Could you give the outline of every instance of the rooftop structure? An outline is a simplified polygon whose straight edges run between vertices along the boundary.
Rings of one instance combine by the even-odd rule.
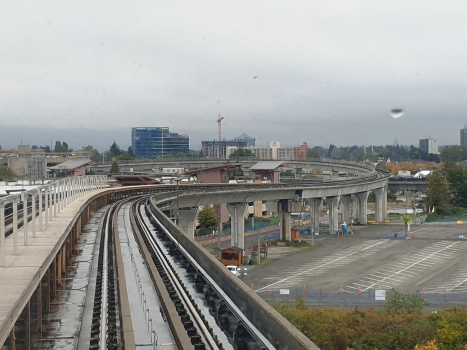
[[[236,139],[235,140],[243,141],[247,141],[247,146],[250,147],[254,147],[255,145],[255,141],[256,139],[252,137],[245,133],[243,133],[239,136],[234,138]]]
[[[86,175],[86,169],[87,165],[92,162],[89,160],[69,160],[58,165],[48,168],[48,170],[53,172],[55,177],[67,177],[82,176]]]

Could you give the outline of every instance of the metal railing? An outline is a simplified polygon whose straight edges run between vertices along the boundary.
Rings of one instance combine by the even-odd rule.
[[[18,229],[21,218],[24,235],[23,245],[27,247],[29,237],[36,238],[37,232],[46,229],[50,221],[53,221],[61,211],[74,201],[90,191],[107,188],[107,176],[82,176],[59,179],[46,185],[39,186],[33,189],[22,191],[21,194],[14,194],[0,198],[0,267],[5,266],[5,261],[6,255],[11,252],[6,252],[6,233],[7,221],[5,217],[5,211],[9,213],[9,219],[12,223],[13,255],[18,255]],[[31,209],[31,234],[28,233],[29,209]],[[22,210],[18,211],[18,204],[22,204]]]

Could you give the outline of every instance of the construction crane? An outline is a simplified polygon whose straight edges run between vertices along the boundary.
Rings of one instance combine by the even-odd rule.
[[[222,140],[221,125],[222,120],[224,120],[224,117],[221,117],[219,112],[219,118],[217,119],[218,127],[218,140],[220,141]]]

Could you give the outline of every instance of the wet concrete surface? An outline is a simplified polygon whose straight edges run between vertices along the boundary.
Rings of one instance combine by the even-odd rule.
[[[57,287],[57,296],[51,300],[50,313],[43,314],[43,331],[33,335],[32,348],[37,349],[58,349],[65,350],[77,348],[81,326],[92,263],[97,232],[99,221],[106,209],[103,208],[93,215],[83,229],[79,242],[76,246],[78,254],[71,259],[71,265],[67,266],[65,278],[62,280],[62,286]]]
[[[146,267],[146,265],[139,251],[131,226],[129,214],[131,204],[124,204],[119,212],[118,221],[118,231],[124,265],[125,275],[129,299],[132,321],[137,349],[154,349],[153,343],[157,343],[158,347],[163,344],[162,348],[168,350],[177,349],[171,332],[168,324],[164,319],[160,311],[161,305],[154,284]]]

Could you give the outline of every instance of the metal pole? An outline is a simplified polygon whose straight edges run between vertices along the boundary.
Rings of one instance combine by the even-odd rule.
[[[314,233],[313,224],[314,216],[312,219],[312,211],[314,214],[314,207],[315,203],[313,199],[312,201],[313,205],[313,209],[311,205],[309,208],[310,218],[310,226],[311,240],[313,246],[314,244]]]
[[[39,187],[38,192],[39,210],[39,231],[42,231],[42,208],[42,189],[43,188]]]
[[[1,203],[0,204],[0,266],[4,266],[5,264],[5,217],[4,213],[5,207],[5,203],[3,202]]]
[[[35,238],[36,236],[36,197],[36,191],[32,192],[32,222],[32,237]]]
[[[44,203],[45,207],[44,211],[45,215],[45,226],[48,226],[48,211],[49,213],[48,206],[48,200],[49,190],[48,186],[46,187],[45,188],[45,199]]]
[[[176,216],[177,226],[179,223],[179,179],[175,180],[177,181],[177,207]]]
[[[18,255],[18,220],[17,222],[18,217],[17,204],[19,201],[19,197],[18,197],[16,198],[15,198],[12,204],[13,208],[13,251],[14,255]]]
[[[24,240],[24,245],[27,246],[28,244],[28,235],[27,231],[28,223],[28,216],[27,197],[27,193],[23,192],[22,191],[21,197],[22,195],[23,203],[23,220]]]

